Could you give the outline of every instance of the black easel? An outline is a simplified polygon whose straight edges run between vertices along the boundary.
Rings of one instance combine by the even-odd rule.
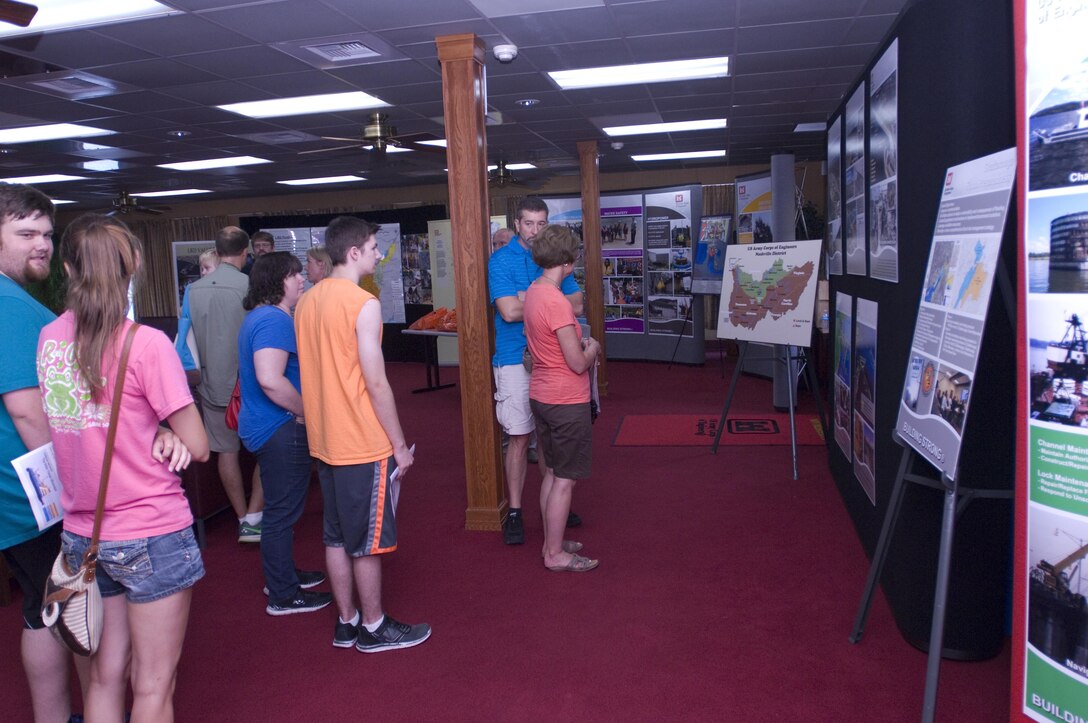
[[[753,358],[759,360],[768,360],[786,364],[788,372],[789,409],[793,471],[793,480],[798,479],[795,415],[795,381],[794,362],[803,361],[803,368],[809,387],[815,395],[819,417],[826,444],[828,437],[828,428],[817,378],[813,367],[808,361],[804,348],[787,345],[775,345],[776,352],[773,357]],[[748,341],[739,341],[739,355],[723,407],[712,447],[712,453],[716,454],[732,400],[748,350]]]
[[[696,298],[693,294],[690,299],[683,322],[679,331],[674,349],[670,358],[668,369],[671,369],[671,365],[675,362],[675,357],[686,330],[687,326],[691,321],[692,311]],[[693,338],[694,336],[694,328],[693,330]]]
[[[952,549],[956,521],[973,499],[1013,499],[1014,490],[977,489],[959,486],[956,481],[943,474],[938,479],[913,472],[913,466],[918,457],[912,448],[905,446],[875,551],[850,640],[854,644],[861,641],[877,584],[880,579],[905,492],[907,482],[943,491],[944,501],[936,583],[927,664],[923,716],[922,720],[928,723],[934,721],[943,638]],[[897,443],[903,444],[898,435],[893,435]]]
[[[942,655],[947,596],[956,521],[973,499],[1013,499],[1015,490],[978,489],[959,486],[957,481],[942,473],[939,478],[913,473],[913,466],[918,454],[893,431],[893,440],[904,448],[892,493],[882,526],[850,640],[855,645],[861,640],[877,584],[880,579],[905,492],[905,481],[943,491],[944,499],[937,571],[927,663],[922,723],[932,723],[935,719],[940,663]],[[1011,324],[1015,327],[1015,299],[1012,286],[999,256],[995,271],[995,280]]]

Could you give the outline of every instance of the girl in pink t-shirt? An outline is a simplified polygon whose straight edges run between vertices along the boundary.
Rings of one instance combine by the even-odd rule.
[[[572,307],[560,289],[562,282],[572,271],[579,243],[566,226],[548,225],[535,236],[532,247],[533,261],[543,269],[542,274],[527,290],[523,308],[525,334],[533,362],[529,393],[531,407],[535,420],[539,446],[543,451],[545,470],[540,496],[545,535],[543,554],[545,567],[554,571],[582,572],[594,569],[599,561],[576,554],[582,549],[581,543],[563,539],[575,481],[589,476],[591,461],[591,426],[589,371],[596,362],[602,348],[594,338],[583,338]]]
[[[172,720],[174,680],[188,619],[192,586],[205,572],[191,528],[192,517],[177,474],[192,459],[207,460],[208,445],[201,419],[192,399],[182,366],[170,340],[157,330],[142,326],[135,332],[127,366],[101,528],[97,578],[103,598],[104,617],[101,644],[90,660],[91,677],[84,701],[87,720],[123,720],[131,657],[134,720]],[[61,545],[70,567],[77,568],[90,543],[120,353],[131,323],[126,319],[129,286],[142,261],[140,242],[119,220],[88,213],[67,226],[60,248],[69,283],[65,313],[41,330],[38,351],[38,376],[61,480],[66,513]],[[173,432],[159,427],[166,420]]]

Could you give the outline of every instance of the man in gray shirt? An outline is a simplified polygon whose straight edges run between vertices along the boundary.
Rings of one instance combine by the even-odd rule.
[[[198,391],[210,447],[218,456],[218,471],[228,498],[239,520],[239,542],[259,542],[263,502],[263,494],[258,473],[254,473],[251,498],[247,506],[239,458],[240,441],[236,431],[228,428],[225,423],[225,413],[238,377],[238,334],[246,313],[241,303],[248,290],[248,277],[240,271],[246,259],[250,239],[248,233],[237,227],[229,226],[220,230],[216,239],[216,249],[221,263],[216,270],[192,284],[189,291],[190,311],[201,367],[201,380]]]

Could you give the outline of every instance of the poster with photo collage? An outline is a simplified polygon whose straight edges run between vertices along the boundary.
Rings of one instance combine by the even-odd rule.
[[[645,276],[644,253],[646,237],[643,226],[643,199],[641,193],[632,195],[602,196],[600,200],[600,220],[605,330],[614,333],[643,333],[645,329]]]
[[[898,282],[899,253],[898,238],[898,187],[897,183],[898,149],[898,41],[896,38],[871,70],[871,84],[869,138],[869,165],[870,201],[869,224],[870,274],[873,278],[893,282]]]
[[[866,200],[867,177],[865,159],[865,113],[866,85],[863,81],[847,102],[845,113],[845,214],[843,219],[846,269],[848,274],[865,275],[867,271],[866,234]]]
[[[691,191],[684,190],[645,194],[645,277],[646,301],[645,310],[649,333],[672,336],[694,336],[694,325],[691,320],[693,252],[693,219],[691,205]]]
[[[1035,2],[1019,0],[1025,40],[1020,115],[1020,144],[1026,163],[1021,199],[1023,209],[1020,287],[1029,290],[1022,301],[1027,332],[1021,335],[1019,392],[1027,414],[1018,421],[1027,478],[1019,480],[1017,506],[1026,508],[1026,527],[1018,526],[1018,541],[1026,552],[1015,572],[1022,594],[1016,602],[1018,624],[1025,631],[1022,648],[1012,654],[1023,661],[1022,698],[1022,714],[1039,721],[1088,720],[1088,549],[1088,245],[1088,59],[1084,39],[1088,34],[1088,14],[1082,1],[1066,0]]]

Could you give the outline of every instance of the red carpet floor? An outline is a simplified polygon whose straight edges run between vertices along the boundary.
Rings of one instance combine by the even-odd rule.
[[[811,445],[798,449],[800,480],[791,480],[789,447],[729,447],[714,456],[704,448],[610,446],[620,420],[631,413],[690,414],[722,402],[726,386],[715,360],[700,368],[617,361],[609,365],[610,393],[595,428],[594,475],[575,490],[575,507],[586,523],[574,535],[601,564],[598,570],[582,575],[547,573],[540,562],[541,527],[534,495],[539,477],[530,471],[526,508],[528,544],[506,548],[497,533],[464,532],[465,488],[458,387],[427,394],[408,394],[424,380],[422,364],[389,365],[403,425],[417,446],[417,463],[406,479],[399,510],[401,545],[384,565],[386,610],[402,620],[431,622],[433,638],[418,648],[369,656],[331,646],[334,611],[275,618],[265,615],[257,549],[234,542],[235,527],[225,514],[209,522],[208,575],[195,589],[193,611],[179,675],[176,704],[178,721],[476,720],[907,721],[920,719],[926,656],[903,642],[879,593],[863,643],[852,646],[847,639],[869,565],[827,470],[826,449]],[[942,664],[938,719],[987,723],[1007,719],[1009,655],[1007,651],[993,661]],[[4,721],[30,721],[28,697],[17,654],[20,619],[17,603],[0,611]],[[320,494],[315,487],[296,534],[297,562],[307,568],[321,567]],[[770,382],[743,378],[736,401],[746,410],[769,408]],[[802,394],[802,413],[814,413],[811,396]],[[443,371],[443,380],[457,380],[453,369]]]

